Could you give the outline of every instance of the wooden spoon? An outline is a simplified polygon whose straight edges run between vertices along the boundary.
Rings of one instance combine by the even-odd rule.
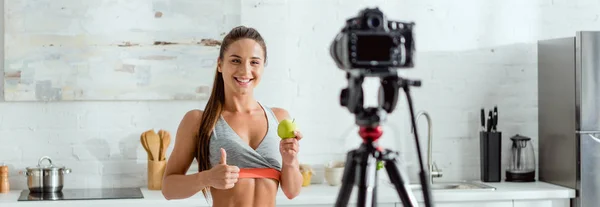
[[[152,155],[152,160],[157,161],[158,161],[159,152],[160,152],[161,141],[159,136],[153,131],[155,130],[149,130],[146,134],[146,139],[149,150],[150,148],[150,152]]]
[[[158,134],[160,138],[160,146],[159,157],[159,161],[162,161],[164,156],[164,142],[163,138],[164,136],[164,132],[161,128],[158,132]]]
[[[161,145],[160,160],[166,160],[166,152],[171,140],[169,132],[168,132],[164,130],[160,130],[159,134],[161,135]]]
[[[140,137],[141,144],[146,152],[147,152],[148,159],[150,160],[152,159],[152,155],[151,155],[149,147],[148,147],[145,134],[147,133],[145,132],[141,134]]]

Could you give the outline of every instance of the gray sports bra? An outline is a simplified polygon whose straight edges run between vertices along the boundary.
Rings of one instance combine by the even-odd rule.
[[[210,139],[209,146],[209,159],[212,166],[216,165],[220,162],[221,156],[220,148],[224,148],[227,154],[226,161],[228,165],[233,165],[240,168],[240,177],[268,177],[276,179],[273,174],[273,170],[280,171],[282,159],[279,150],[279,145],[280,139],[277,134],[278,121],[275,115],[271,109],[259,103],[263,109],[267,118],[268,126],[266,135],[256,149],[253,149],[239,137],[222,116],[219,116]],[[264,172],[270,170],[272,172]]]

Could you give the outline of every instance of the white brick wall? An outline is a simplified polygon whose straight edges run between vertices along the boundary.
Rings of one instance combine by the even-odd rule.
[[[450,2],[441,0],[430,1],[336,0],[244,0],[242,4],[242,24],[258,28],[266,38],[269,50],[269,63],[262,82],[256,93],[259,100],[268,105],[288,108],[305,134],[300,153],[302,162],[316,164],[343,157],[345,150],[356,147],[360,141],[353,126],[354,117],[339,105],[339,92],[346,84],[344,73],[335,67],[328,51],[331,40],[343,25],[345,19],[354,15],[365,6],[379,5],[390,19],[416,22],[416,43],[417,47],[416,68],[401,71],[406,77],[422,79],[423,87],[413,89],[416,110],[427,110],[433,118],[434,160],[444,172],[443,180],[462,180],[479,179],[479,108],[499,106],[500,119],[499,128],[504,134],[504,164],[508,159],[509,137],[517,133],[532,137],[537,147],[537,119],[536,40],[574,35],[576,30],[589,30],[600,29],[598,22],[600,2],[589,0],[573,1],[545,0],[529,1],[509,0],[480,1],[468,0]],[[36,164],[38,158],[45,155],[51,156],[55,162],[72,168],[72,174],[66,176],[66,187],[96,187],[145,186],[145,154],[139,143],[139,133],[151,128],[164,128],[174,133],[183,114],[190,109],[203,108],[204,102],[180,101],[150,102],[68,102],[54,103],[0,102],[0,160],[10,165],[12,189],[26,189],[25,176],[18,176],[18,171]],[[384,146],[402,151],[406,157],[406,164],[415,163],[414,144],[411,136],[405,99],[403,95],[395,112],[391,114],[381,141]],[[376,79],[365,84],[369,103],[373,103],[377,87]],[[424,152],[426,152],[426,130],[423,118],[418,123]]]

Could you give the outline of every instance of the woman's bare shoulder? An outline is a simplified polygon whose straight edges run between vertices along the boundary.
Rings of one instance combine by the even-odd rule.
[[[184,121],[187,118],[191,120],[199,119],[201,118],[203,114],[203,110],[197,109],[193,109],[189,111],[184,115]]]
[[[186,113],[183,117],[180,124],[180,128],[183,129],[192,130],[193,128],[194,132],[200,126],[201,120],[203,113],[203,111],[198,109],[194,109],[187,112]]]
[[[203,110],[197,109],[192,109],[185,113],[183,120],[188,121],[197,121],[199,122],[203,114]]]

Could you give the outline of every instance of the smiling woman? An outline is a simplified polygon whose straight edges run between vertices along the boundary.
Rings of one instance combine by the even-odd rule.
[[[243,38],[232,43],[228,53],[231,54],[223,59],[219,59],[219,63],[218,72],[223,74],[224,79],[225,87],[229,87],[230,91],[234,93],[247,94],[249,90],[252,90],[260,81],[260,77],[264,69],[263,64],[263,58],[266,58],[266,47],[263,41],[257,41],[253,39]],[[249,63],[242,62],[244,58],[241,57],[245,57]],[[226,94],[229,90],[225,90]]]
[[[279,122],[290,117],[285,109],[266,106],[254,99],[253,90],[260,82],[267,56],[266,44],[260,34],[253,28],[240,26],[231,30],[224,39],[220,51],[211,95],[204,110],[192,110],[185,114],[178,128],[174,148],[168,161],[164,178],[162,192],[166,199],[180,199],[187,198],[201,191],[207,196],[212,195],[213,206],[275,206],[275,200],[279,185],[287,198],[292,199],[299,194],[302,182],[302,177],[297,156],[299,150],[298,141],[303,137],[297,130],[293,139],[280,139],[277,135],[277,127]],[[198,161],[199,173],[185,175],[195,157]]]

